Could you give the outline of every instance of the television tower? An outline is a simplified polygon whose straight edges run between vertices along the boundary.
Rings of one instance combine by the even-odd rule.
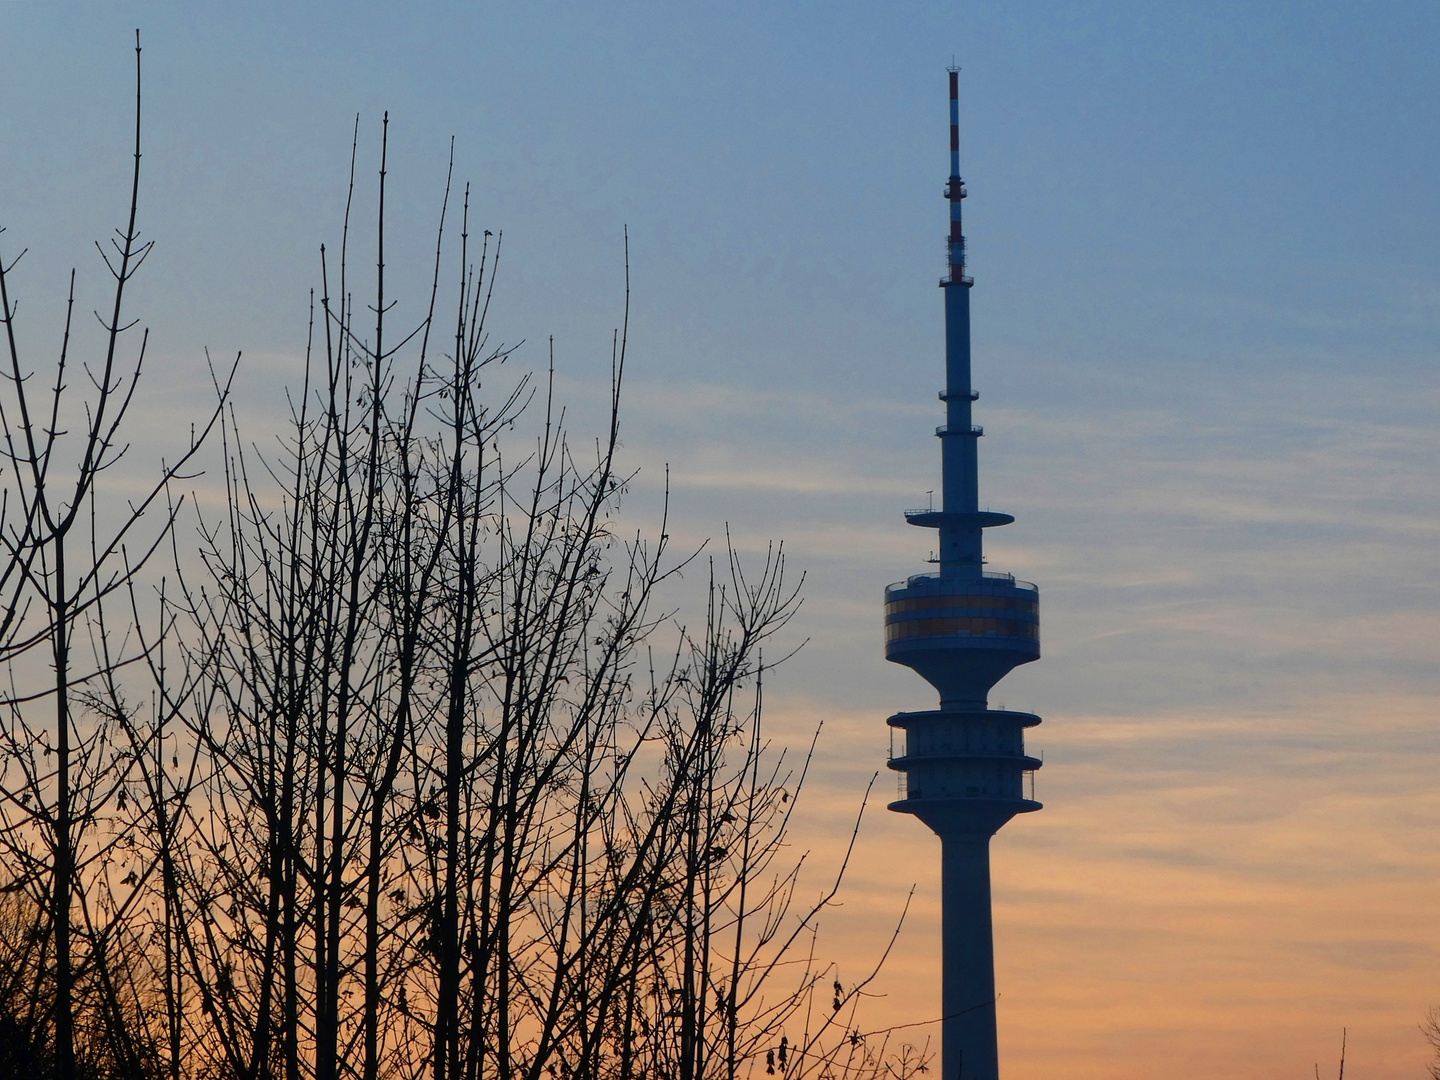
[[[989,862],[989,838],[1014,815],[1042,808],[1033,798],[1033,772],[1042,763],[1024,753],[1024,730],[1041,722],[1037,715],[988,708],[987,692],[1014,667],[1039,658],[1038,587],[983,568],[982,531],[1014,521],[1012,516],[978,508],[977,446],[983,430],[972,423],[970,316],[971,277],[967,276],[961,207],[967,192],[959,173],[958,68],[949,68],[951,168],[945,195],[950,207],[949,274],[940,284],[944,294],[946,338],[945,424],[935,431],[942,443],[942,507],[905,512],[909,524],[939,530],[938,573],[918,574],[885,589],[885,658],[914,669],[940,693],[939,709],[898,713],[888,718],[892,741],[889,767],[900,772],[901,796],[888,809],[915,815],[940,837],[942,850],[942,1052],[940,1080],[999,1080]],[[1031,798],[1025,798],[1024,780],[1031,777]]]

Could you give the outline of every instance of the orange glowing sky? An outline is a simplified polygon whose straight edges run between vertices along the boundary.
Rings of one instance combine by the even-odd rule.
[[[992,844],[1002,1069],[1009,1078],[1291,1077],[1337,1067],[1342,1030],[1348,1029],[1348,1077],[1421,1078],[1428,1053],[1417,1024],[1440,995],[1440,789],[1440,716],[1433,684],[1440,634],[1433,602],[1440,505],[1430,485],[1440,445],[1434,422],[1440,391],[1434,378],[1370,386],[1364,410],[1347,400],[1344,379],[1320,380],[1267,418],[1262,440],[1241,419],[1193,433],[1149,411],[1108,410],[1089,425],[1007,402],[987,418],[988,490],[1013,483],[1014,543],[992,532],[991,563],[1041,582],[1044,657],[999,683],[990,700],[1045,717],[1028,741],[1046,760],[1037,780],[1044,811],[1011,821]],[[926,706],[931,692],[913,675],[879,660],[877,599],[885,565],[910,569],[920,546],[894,513],[794,536],[792,557],[812,569],[811,599],[795,633],[813,637],[786,690],[772,693],[772,720],[791,733],[828,725],[806,819],[822,859],[843,843],[865,779],[886,757],[885,712]],[[842,910],[829,918],[830,941],[852,974],[881,948],[912,882],[917,899],[866,1018],[872,1028],[938,1016],[938,843],[915,820],[881,811],[868,815]],[[699,506],[781,490],[789,514],[817,519],[849,497],[823,479],[851,468],[865,508],[894,497],[858,439],[776,470],[764,446],[739,450],[716,443],[671,466],[683,514],[689,475]],[[1242,388],[1259,399],[1282,396],[1262,375]],[[728,491],[707,453],[735,461]],[[916,457],[933,450],[917,421]],[[1124,477],[1103,474],[1107,457],[1120,459]],[[895,409],[877,405],[878,423],[893,424]],[[881,802],[895,789],[882,771]],[[1146,441],[1169,441],[1146,459]]]

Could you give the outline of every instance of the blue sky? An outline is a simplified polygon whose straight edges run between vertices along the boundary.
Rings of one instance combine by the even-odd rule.
[[[1086,1076],[1295,1075],[1350,1026],[1357,1076],[1419,1076],[1423,1051],[1414,1024],[1440,998],[1435,775],[1440,763],[1440,375],[1435,364],[1440,317],[1440,7],[1412,2],[818,4],[68,4],[0,3],[0,217],[7,251],[26,247],[27,333],[54,325],[51,299],[71,264],[98,280],[90,245],[123,211],[132,28],[144,29],[147,134],[143,224],[158,244],[137,299],[156,346],[157,416],[205,390],[201,348],[247,353],[242,400],[262,425],[302,344],[319,243],[337,237],[354,114],[360,113],[362,189],[372,183],[381,112],[391,113],[392,263],[397,281],[425,265],[451,136],[481,226],[506,235],[497,331],[538,365],[549,334],[580,425],[606,368],[622,297],[622,228],[629,227],[634,298],[628,455],[645,470],[632,507],[646,515],[668,462],[681,537],[697,542],[731,524],[744,546],[782,537],[810,584],[798,633],[812,639],[772,698],[781,724],[830,721],[815,828],[851,804],[884,753],[886,712],[925,705],[928,690],[879,658],[879,589],[920,567],[929,542],[898,516],[937,485],[944,207],[946,63],[962,64],[962,134],[985,500],[1019,519],[991,537],[991,563],[1042,585],[1045,659],[1002,682],[994,699],[1042,713],[1042,814],[1010,825],[995,844],[1003,1054],[1011,1077]],[[877,815],[838,941],[869,942],[866,927],[897,906],[893,852],[906,851],[921,897],[877,1017],[924,1015],[933,958],[935,853],[916,824]]]

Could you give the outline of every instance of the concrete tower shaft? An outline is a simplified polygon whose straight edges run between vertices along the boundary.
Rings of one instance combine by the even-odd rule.
[[[943,1017],[941,1080],[998,1080],[988,839],[1013,816],[1042,808],[1023,788],[1041,762],[1025,754],[1024,730],[1040,723],[1039,716],[988,708],[988,691],[1015,666],[1039,659],[1039,599],[1037,586],[984,568],[983,529],[1012,523],[1011,515],[980,509],[978,493],[978,442],[984,431],[973,423],[972,408],[979,395],[971,385],[970,298],[973,281],[967,274],[961,205],[967,193],[959,172],[958,69],[949,69],[951,169],[944,193],[949,206],[948,275],[942,281],[946,336],[945,424],[935,430],[942,447],[942,506],[905,512],[910,524],[939,530],[938,572],[916,575],[885,589],[885,657],[913,669],[937,689],[939,709],[898,713],[888,719],[892,732],[890,767],[900,774],[901,797],[888,808],[917,816],[942,841]]]

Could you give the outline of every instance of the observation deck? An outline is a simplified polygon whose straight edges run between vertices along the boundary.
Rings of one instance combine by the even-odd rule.
[[[984,572],[971,576],[918,574],[885,589],[885,658],[912,668],[940,691],[942,710],[985,710],[988,690],[1014,667],[1040,658],[1038,587],[1007,574]]]

